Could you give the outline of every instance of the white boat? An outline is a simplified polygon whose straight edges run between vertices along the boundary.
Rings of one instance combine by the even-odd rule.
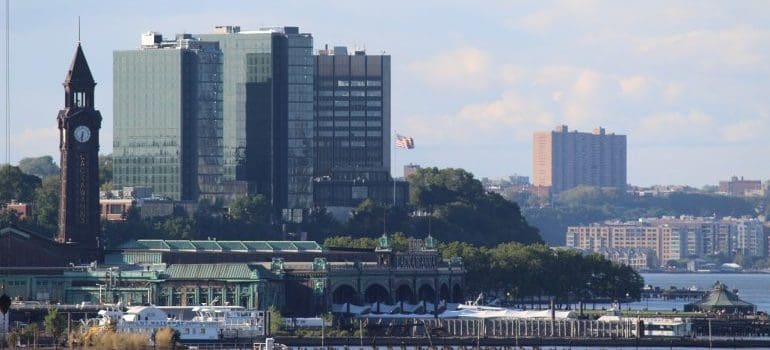
[[[162,310],[153,306],[141,306],[129,307],[126,312],[121,311],[119,306],[98,311],[100,317],[95,324],[102,326],[115,325],[117,332],[144,333],[150,336],[159,329],[167,327],[178,331],[182,341],[209,341],[227,338],[251,338],[264,336],[264,315],[263,311],[247,310],[241,307],[219,306],[205,306],[193,308],[195,315],[192,320],[184,320],[170,317]]]

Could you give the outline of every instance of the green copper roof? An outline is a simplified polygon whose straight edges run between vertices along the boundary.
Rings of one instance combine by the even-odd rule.
[[[175,264],[171,265],[165,270],[164,274],[167,279],[180,279],[184,280],[193,279],[218,279],[235,280],[262,279],[270,276],[270,272],[262,266],[257,264],[235,263],[219,263],[217,264]]]
[[[321,252],[323,248],[317,243],[313,241],[225,241],[203,240],[138,240],[128,242],[120,246],[119,249],[126,250],[178,251],[221,252]]]

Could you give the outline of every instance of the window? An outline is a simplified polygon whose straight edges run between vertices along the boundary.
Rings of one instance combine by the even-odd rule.
[[[381,86],[381,81],[377,80],[368,80],[367,82],[367,86]]]
[[[382,95],[380,90],[370,90],[372,91],[367,91],[367,96],[380,96]]]
[[[73,97],[74,99],[74,105],[77,107],[85,107],[85,93],[83,92],[76,92]]]
[[[350,82],[346,80],[340,80],[337,82],[337,86],[350,86]]]
[[[357,87],[361,87],[366,86],[366,82],[364,81],[357,81],[355,80],[351,82],[351,86]]]

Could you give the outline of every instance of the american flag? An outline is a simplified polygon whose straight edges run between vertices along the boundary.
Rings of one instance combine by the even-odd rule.
[[[408,149],[412,149],[415,147],[413,138],[411,137],[398,134],[396,134],[395,142],[395,146],[399,148]]]

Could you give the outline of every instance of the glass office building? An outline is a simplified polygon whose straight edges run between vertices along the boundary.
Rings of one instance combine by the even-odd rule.
[[[113,56],[114,104],[113,173],[115,186],[150,186],[156,195],[181,200],[219,196],[222,190],[222,77],[221,70],[222,54],[217,43],[197,40],[186,34],[178,35],[175,40],[164,41],[160,34],[151,32],[142,35],[142,47],[137,50],[115,51]]]
[[[251,193],[260,193],[268,197],[277,213],[282,209],[303,209],[312,207],[313,145],[313,74],[312,35],[300,32],[297,27],[264,28],[256,31],[242,31],[236,26],[219,26],[211,34],[184,34],[175,41],[165,42],[159,34],[149,32],[140,50],[115,52],[115,163],[116,184],[123,186],[152,186],[157,194],[177,199],[198,199],[200,195],[215,192],[224,200]],[[215,56],[208,55],[208,51],[216,52]]]
[[[266,194],[276,209],[311,207],[312,198],[313,151],[312,96],[313,79],[312,38],[310,34],[300,33],[297,27],[264,28],[256,31],[242,31],[236,26],[216,26],[214,34],[200,34],[195,36],[203,40],[218,42],[224,56],[223,65],[224,86],[223,90],[224,176],[226,181],[246,183],[250,192]]]

